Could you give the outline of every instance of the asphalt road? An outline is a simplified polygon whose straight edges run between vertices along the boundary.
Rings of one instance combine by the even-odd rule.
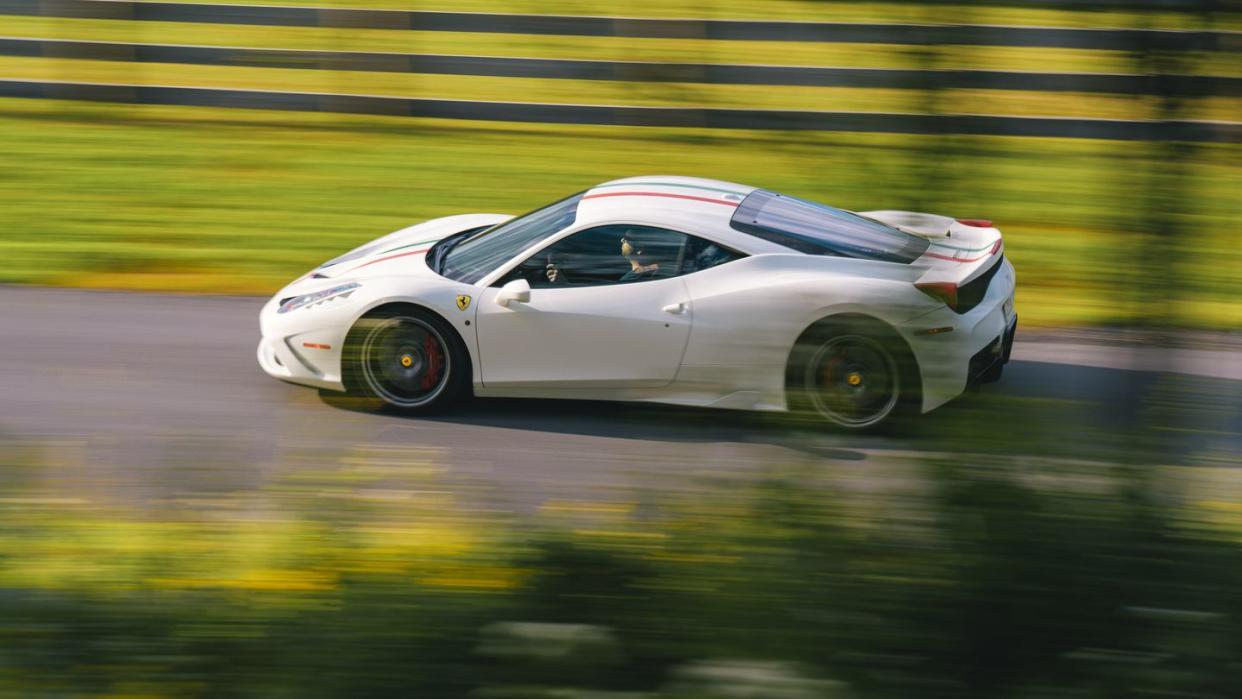
[[[362,412],[328,394],[269,379],[254,362],[260,299],[0,287],[0,458],[39,459],[46,478],[62,477],[99,492],[140,500],[258,487],[292,471],[335,469],[358,462],[419,464],[457,485],[474,484],[497,506],[522,510],[553,500],[596,498],[661,482],[660,477],[748,473],[769,464],[815,464],[866,480],[878,463],[897,456],[944,451],[943,433],[971,424],[979,431],[979,450],[1031,450],[1047,444],[1057,456],[1108,457],[1107,449],[1124,449],[1135,429],[1152,437],[1156,462],[1226,466],[1242,451],[1242,353],[1222,349],[1168,350],[1053,337],[1019,341],[1003,380],[920,419],[913,433],[887,437],[843,435],[760,414],[573,401],[479,400],[449,415],[421,419]]]

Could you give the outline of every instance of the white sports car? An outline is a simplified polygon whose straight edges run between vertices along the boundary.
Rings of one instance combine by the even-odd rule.
[[[997,379],[1013,342],[1015,274],[992,222],[899,211],[851,212],[753,187],[706,179],[655,176],[609,181],[519,217],[491,214],[449,216],[402,229],[325,263],[281,290],[262,309],[258,362],[268,374],[290,382],[360,394],[393,408],[415,411],[435,410],[463,395],[643,401],[765,411],[804,410],[845,429],[873,428],[906,411],[927,412],[958,396],[969,386]]]

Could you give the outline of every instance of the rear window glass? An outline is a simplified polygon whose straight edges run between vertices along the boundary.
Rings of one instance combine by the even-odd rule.
[[[732,228],[807,254],[828,255],[908,264],[922,255],[930,245],[930,241],[848,211],[763,190],[755,190],[742,201],[731,220]]]

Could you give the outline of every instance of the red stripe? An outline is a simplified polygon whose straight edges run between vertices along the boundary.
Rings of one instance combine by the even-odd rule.
[[[924,257],[929,257],[944,260],[962,263],[967,263],[977,261],[995,255],[1001,247],[1001,240],[997,240],[994,244],[989,252],[975,258],[959,258],[940,255],[928,252],[924,254]]]
[[[690,195],[653,192],[613,192],[611,193],[603,193],[584,196],[583,199],[626,196],[646,196],[670,198],[692,200],[724,205],[732,207],[737,207],[740,203]]]
[[[417,250],[388,256],[369,261],[350,270],[351,272],[373,264],[393,259],[416,254],[421,254],[427,252],[430,248]]]

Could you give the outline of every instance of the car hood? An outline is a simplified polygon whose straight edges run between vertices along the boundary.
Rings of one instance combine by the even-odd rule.
[[[435,219],[402,229],[371,241],[345,254],[327,261],[284,287],[274,296],[273,302],[303,294],[314,293],[351,281],[358,281],[376,277],[396,275],[415,277],[434,274],[426,265],[425,254],[434,243],[450,235],[472,229],[492,226],[509,220],[512,216],[501,214],[465,214]]]
[[[392,273],[391,265],[381,264],[390,261],[404,260],[407,264],[417,257],[420,263],[412,267],[426,269],[421,262],[422,256],[434,243],[448,236],[467,230],[492,226],[509,220],[511,216],[500,214],[464,214],[435,219],[399,230],[371,241],[345,254],[327,261],[309,272],[303,279],[324,279],[369,277]]]

